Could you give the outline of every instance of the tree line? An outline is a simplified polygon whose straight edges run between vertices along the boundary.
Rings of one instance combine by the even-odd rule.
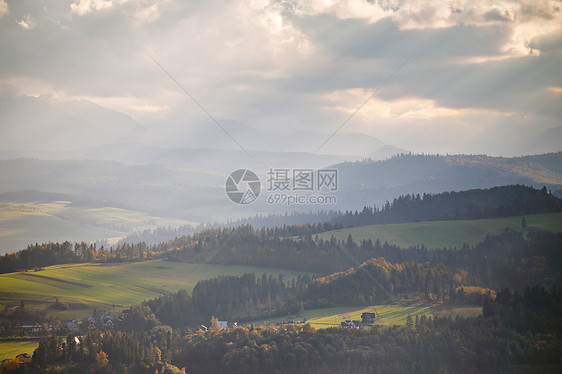
[[[522,185],[508,185],[487,189],[475,189],[458,192],[447,192],[432,194],[425,193],[421,195],[415,193],[402,195],[381,206],[366,206],[360,210],[342,212],[333,210],[307,213],[295,212],[278,215],[258,215],[224,223],[216,223],[176,229],[160,228],[129,236],[125,241],[130,242],[146,241],[153,244],[164,242],[168,239],[207,230],[250,225],[258,229],[265,228],[275,229],[280,236],[289,237],[320,233],[344,228],[369,225],[444,220],[461,220],[495,218],[531,214],[562,212],[562,201],[544,188],[538,189]]]
[[[212,315],[223,320],[242,322],[299,312],[300,302],[312,280],[309,276],[300,276],[287,282],[281,274],[277,278],[263,274],[260,278],[251,273],[240,276],[224,276],[198,282],[190,295],[183,289],[175,293],[164,295],[154,299],[148,300],[143,303],[158,320],[167,325],[177,328],[195,327],[201,324],[208,324]],[[132,326],[139,325],[132,322]]]
[[[466,220],[505,217],[519,215],[562,212],[562,200],[555,196],[544,187],[540,189],[521,185],[510,185],[484,189],[476,189],[458,192],[446,192],[434,194],[408,194],[400,196],[380,207],[365,207],[360,211],[347,211],[343,214],[332,218],[329,222],[334,225],[340,225],[344,227],[364,226],[366,225],[445,220]]]
[[[28,245],[27,248],[14,253],[10,253],[0,256],[0,273],[6,273],[19,271],[40,270],[44,267],[60,264],[71,263],[96,262],[112,262],[141,261],[150,258],[155,258],[156,254],[143,242],[133,244],[123,243],[115,247],[105,248],[104,246],[98,247],[94,244],[88,244],[84,242],[71,244],[68,240],[64,242],[48,243]]]

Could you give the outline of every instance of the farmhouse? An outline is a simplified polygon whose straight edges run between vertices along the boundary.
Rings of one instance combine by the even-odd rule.
[[[345,322],[341,322],[340,328],[354,329],[358,329],[360,326],[360,321],[356,320],[346,320]]]
[[[376,318],[376,313],[367,312],[363,312],[361,316],[363,324],[364,323],[368,323],[370,324],[375,322]]]
[[[276,326],[285,325],[297,325],[304,324],[304,321],[292,320],[284,320],[282,321],[276,321],[275,324]]]
[[[59,321],[55,321],[53,322],[48,322],[46,327],[45,328],[46,331],[49,332],[53,332],[59,330],[62,326],[62,325]]]
[[[37,323],[33,324],[29,323],[24,324],[16,323],[13,329],[16,334],[38,334],[42,332],[43,331],[43,327],[41,324]]]
[[[75,320],[67,320],[62,322],[62,326],[67,329],[71,332],[77,332],[79,329],[79,323]]]
[[[38,334],[42,332],[43,330],[43,326],[41,324],[37,323],[33,324],[31,331],[34,334]]]
[[[112,330],[116,325],[116,320],[114,317],[107,315],[105,315],[99,319],[100,322],[103,327],[103,328]]]

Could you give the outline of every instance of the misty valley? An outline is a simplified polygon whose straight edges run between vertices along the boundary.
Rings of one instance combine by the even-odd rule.
[[[0,374],[376,374],[507,374],[562,373],[562,7],[560,0],[376,0],[187,0],[0,0]]]

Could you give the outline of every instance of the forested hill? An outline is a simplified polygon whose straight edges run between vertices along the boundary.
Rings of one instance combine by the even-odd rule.
[[[30,245],[26,249],[0,257],[0,273],[12,272],[17,270],[38,268],[62,263],[96,261],[106,262],[134,261],[163,256],[176,260],[192,262],[211,262],[221,264],[249,264],[296,269],[312,269],[316,271],[329,272],[341,270],[349,260],[342,253],[339,247],[349,245],[333,238],[328,240],[314,240],[313,235],[345,227],[375,224],[429,220],[470,219],[558,212],[562,211],[562,200],[549,193],[545,188],[539,190],[523,186],[506,186],[483,190],[475,190],[437,194],[409,195],[399,197],[379,210],[366,207],[360,212],[348,212],[335,217],[329,222],[300,225],[286,225],[265,229],[256,229],[248,225],[241,225],[230,228],[218,228],[202,230],[194,234],[178,236],[172,239],[150,246],[141,241],[132,244],[123,243],[114,248],[106,248],[84,243],[51,243]],[[363,243],[362,248],[381,248],[392,247],[391,252],[398,248],[394,246],[378,246],[374,243]],[[362,260],[375,256],[367,250],[359,252],[355,255]],[[383,251],[386,258],[391,254]]]
[[[528,214],[549,213],[562,211],[562,201],[544,188],[538,189],[521,185],[511,185],[484,189],[476,189],[458,192],[447,192],[436,194],[410,194],[402,195],[394,199],[392,203],[386,203],[382,208],[372,207],[366,207],[360,212],[347,211],[345,214],[332,218],[331,223],[337,226],[349,227],[376,224],[398,223],[424,221],[493,218]]]
[[[509,158],[480,155],[434,155],[404,154],[382,161],[366,161],[345,163],[333,166],[338,169],[339,190],[338,205],[342,207],[351,206],[360,207],[366,204],[380,204],[397,196],[409,193],[440,193],[446,191],[459,191],[478,188],[489,188],[494,186],[520,184],[540,187],[545,186],[559,197],[562,190],[562,152],[548,154]]]
[[[195,229],[190,227],[175,229],[160,228],[130,235],[123,241],[130,243],[146,242],[148,244],[156,244],[167,241],[172,238],[218,228],[250,225],[255,228],[273,228],[282,236],[298,236],[306,234],[312,234],[349,227],[377,224],[402,223],[424,221],[480,219],[558,212],[562,211],[562,201],[545,188],[539,189],[521,185],[510,185],[484,189],[475,189],[457,192],[446,192],[435,194],[408,194],[399,196],[381,207],[365,206],[361,211],[324,211],[304,213],[300,212],[278,215],[257,215],[228,222],[201,225]]]
[[[494,290],[507,288],[520,291],[528,287],[559,288],[562,282],[562,234],[537,231],[530,231],[526,233],[508,232],[490,237],[473,248],[467,246],[455,251],[447,250],[428,251],[420,248],[401,249],[364,243],[361,247],[355,245],[339,246],[337,252],[330,252],[332,261],[338,263],[341,271],[313,279],[307,276],[299,277],[291,282],[284,282],[282,277],[248,274],[240,277],[230,276],[201,281],[195,287],[191,296],[184,291],[159,297],[145,303],[160,321],[175,328],[198,325],[207,321],[212,314],[222,319],[243,321],[256,320],[270,315],[284,315],[297,312],[300,304],[306,309],[350,305],[370,305],[390,301],[394,301],[409,293],[424,294],[425,298],[482,304],[487,293],[494,294]],[[323,258],[323,251],[310,248],[302,248],[308,255],[300,256],[300,262],[312,262],[314,258]],[[225,254],[217,252],[216,257],[225,258]],[[344,265],[355,262],[354,268]],[[131,323],[131,328],[135,330],[135,323]],[[294,250],[288,257],[295,255]]]

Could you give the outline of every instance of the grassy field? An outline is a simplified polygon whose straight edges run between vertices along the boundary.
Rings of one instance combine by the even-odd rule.
[[[405,325],[409,314],[414,322],[417,316],[436,317],[459,316],[470,318],[481,316],[482,307],[474,305],[466,305],[432,304],[418,303],[407,306],[402,306],[390,304],[384,304],[366,307],[350,306],[345,306],[307,310],[295,315],[277,317],[251,322],[255,325],[271,325],[280,320],[289,320],[302,321],[305,319],[313,328],[320,328],[339,327],[342,322],[348,320],[361,320],[361,314],[365,312],[376,312],[380,318],[374,323],[377,325]]]
[[[20,340],[0,340],[0,361],[9,358],[15,358],[18,354],[23,353],[27,353],[32,356],[34,350],[37,348],[39,341],[38,339],[22,339]]]
[[[481,241],[489,234],[497,234],[508,228],[520,231],[522,216],[477,220],[441,221],[432,221],[397,224],[385,224],[357,227],[327,232],[317,235],[324,239],[329,239],[332,235],[339,239],[346,239],[350,233],[353,239],[358,243],[362,240],[371,239],[374,243],[378,238],[382,243],[386,242],[403,247],[423,244],[428,248],[441,248],[450,246],[460,248],[465,243],[473,245]],[[562,232],[562,213],[549,214],[527,215],[526,219],[528,227],[534,227],[555,232]]]
[[[175,227],[192,223],[187,221],[157,217],[142,212],[112,207],[105,207],[97,208],[77,206],[68,201],[53,201],[49,202],[17,203],[0,202],[0,254],[25,248],[28,244],[37,242],[41,243],[51,241],[92,241],[106,239],[111,244],[130,233],[160,226],[167,227]]]
[[[361,314],[365,312],[376,312],[380,318],[374,323],[378,325],[401,325],[406,323],[409,314],[414,321],[416,316],[426,315],[428,317],[433,316],[432,312],[429,306],[419,304],[414,306],[381,305],[353,310],[345,311],[329,316],[312,318],[308,321],[312,327],[317,328],[337,327],[340,326],[341,322],[348,320],[361,320]]]
[[[49,315],[62,319],[78,318],[91,315],[94,308],[110,311],[120,309],[125,306],[162,295],[168,292],[174,292],[182,288],[191,291],[198,281],[224,275],[239,275],[252,272],[260,275],[265,272],[277,277],[280,272],[284,274],[290,279],[304,273],[295,271],[249,266],[194,264],[153,260],[144,262],[117,264],[69,264],[52,266],[38,272],[33,271],[4,274],[0,275],[0,308],[9,305],[19,305],[22,299],[26,308],[46,310]],[[71,306],[69,311],[56,311],[50,307],[57,297]]]
[[[414,321],[416,316],[426,315],[428,317],[433,315],[432,309],[429,305],[421,304],[406,306],[402,306],[386,304],[371,306],[367,307],[347,306],[317,309],[307,310],[292,316],[278,317],[253,322],[251,323],[264,325],[273,324],[277,321],[282,320],[297,320],[302,321],[306,318],[306,322],[311,324],[312,327],[317,328],[339,327],[342,322],[348,320],[361,320],[361,314],[365,312],[377,312],[380,318],[376,323],[378,325],[396,325],[405,324],[409,314]]]

